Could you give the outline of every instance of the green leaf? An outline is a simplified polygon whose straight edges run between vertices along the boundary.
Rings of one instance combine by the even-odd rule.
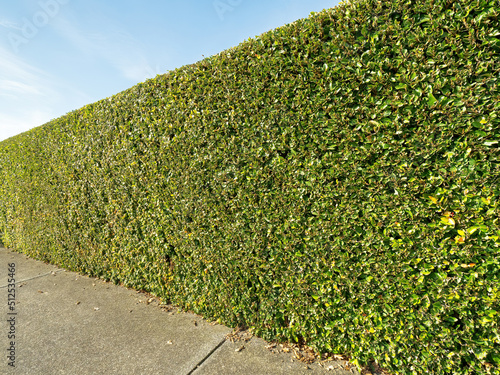
[[[492,359],[495,363],[500,365],[500,355],[492,353],[491,355],[490,355]]]
[[[434,105],[437,101],[437,100],[432,93],[429,93],[428,97],[428,101],[427,103],[429,107],[430,105],[430,107]]]

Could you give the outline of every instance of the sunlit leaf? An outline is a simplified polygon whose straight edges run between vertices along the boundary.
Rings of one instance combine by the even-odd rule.
[[[428,102],[427,102],[429,106],[433,106],[437,101],[437,100],[432,93],[429,93],[428,96]]]

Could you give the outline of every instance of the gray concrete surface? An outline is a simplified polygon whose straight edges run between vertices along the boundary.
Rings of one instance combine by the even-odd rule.
[[[266,341],[253,337],[238,337],[230,335],[233,330],[224,326],[211,324],[196,315],[181,311],[171,306],[161,306],[158,300],[146,294],[60,269],[0,247],[0,311],[2,315],[0,327],[0,374],[40,375],[49,374],[166,374],[178,375],[243,374],[328,374],[337,375],[360,374],[343,361],[334,361],[307,365],[295,359],[293,351],[287,353],[268,350]],[[15,264],[15,300],[9,292],[9,266],[11,262]],[[9,310],[9,294],[15,305],[13,310]],[[10,366],[8,362],[13,362],[15,367]]]

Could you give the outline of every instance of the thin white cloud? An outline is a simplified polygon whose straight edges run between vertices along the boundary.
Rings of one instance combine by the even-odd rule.
[[[26,63],[8,50],[0,45],[0,71],[2,75],[11,74],[18,76],[22,78],[32,78],[42,73],[40,70]]]
[[[26,63],[21,59],[0,45],[0,96],[15,97],[21,97],[26,98],[26,95],[35,96],[42,96],[50,93],[50,89],[47,89],[50,78],[45,72]]]
[[[87,93],[80,91],[75,85],[34,66],[31,62],[14,53],[6,40],[0,41],[0,141],[19,133],[43,124],[72,110],[96,100]],[[110,67],[134,84],[163,73],[158,66],[150,63],[144,47],[139,40],[114,21],[103,16],[98,20],[94,17],[91,24],[99,26],[90,31],[86,25],[80,23],[81,17],[71,18],[71,12],[66,16],[61,15],[52,20],[51,28],[59,34],[62,39],[70,42],[74,49],[68,48],[65,43],[60,43],[71,57],[81,61],[82,65],[99,66],[104,70]],[[15,29],[18,25],[0,16],[0,31],[4,28]]]
[[[64,115],[59,111],[71,110],[89,102],[90,98],[85,94],[66,83],[29,64],[0,45],[0,141],[14,135],[45,123],[52,119]]]
[[[4,139],[44,123],[51,119],[50,106],[43,104],[48,101],[46,100],[54,95],[54,91],[50,89],[50,80],[48,75],[42,71],[28,64],[5,48],[0,45],[0,140]]]
[[[54,113],[47,111],[35,109],[36,110],[27,111],[13,115],[7,114],[0,112],[0,142],[5,139],[9,138],[23,132],[46,123],[55,117]]]
[[[113,66],[120,71],[123,76],[134,82],[142,81],[147,78],[147,71],[151,69],[145,56],[144,51],[139,42],[130,34],[118,29],[114,32],[107,35],[100,35],[92,41],[96,42],[97,52]]]
[[[152,67],[145,57],[139,55],[131,59],[124,57],[124,59],[119,61],[117,60],[113,62],[116,67],[121,71],[122,75],[130,80],[135,83],[144,81],[147,79],[152,78],[159,74],[164,73],[160,69],[158,65]]]
[[[2,88],[0,91],[0,95],[13,97],[12,93],[20,94],[24,95],[28,94],[33,95],[40,95],[41,93],[38,87],[26,83],[4,79],[0,79],[0,87]]]
[[[60,20],[55,27],[58,29],[61,36],[65,38],[87,58],[103,59],[114,68],[123,76],[133,82],[139,82],[162,73],[157,66],[154,67],[149,63],[141,43],[132,35],[118,25],[114,24],[112,20],[100,20],[103,25],[102,32],[86,32],[67,20]]]

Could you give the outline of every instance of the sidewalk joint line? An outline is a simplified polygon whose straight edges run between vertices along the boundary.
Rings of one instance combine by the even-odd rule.
[[[191,375],[210,357],[211,357],[214,352],[218,349],[226,342],[226,338],[223,338],[220,343],[211,350],[200,362],[196,364],[194,368],[189,372],[185,375]]]
[[[54,273],[58,273],[63,272],[65,271],[61,269],[57,269],[46,274],[38,275],[30,278],[17,281],[14,283],[17,285],[21,283],[44,277],[51,275]],[[9,286],[7,285],[3,285],[5,286],[0,286],[0,289],[6,288]]]

